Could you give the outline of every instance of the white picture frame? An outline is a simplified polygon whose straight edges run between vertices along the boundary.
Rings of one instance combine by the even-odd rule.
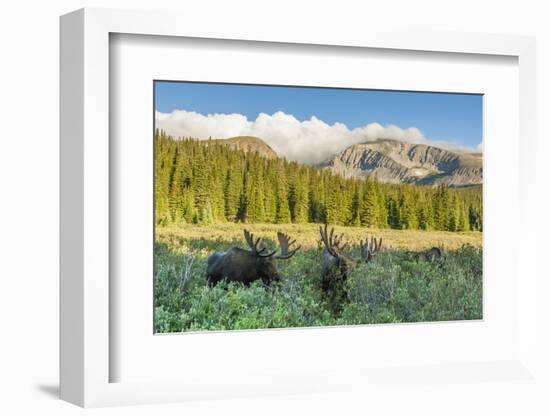
[[[447,54],[498,55],[517,58],[519,71],[518,136],[518,214],[535,212],[535,192],[529,173],[534,165],[535,119],[535,42],[533,38],[512,36],[456,33],[353,31],[329,34],[313,25],[306,33],[289,27],[282,33],[277,25],[264,25],[237,34],[231,21],[206,28],[201,22],[188,21],[182,26],[183,16],[166,13],[136,12],[99,9],[83,9],[61,17],[61,306],[60,310],[61,324],[60,354],[61,398],[81,406],[102,406],[272,394],[320,392],[374,386],[378,383],[394,385],[410,381],[411,367],[399,369],[367,367],[321,369],[321,373],[315,371],[267,373],[264,378],[234,381],[233,374],[221,374],[217,380],[196,375],[187,379],[131,382],[113,382],[111,367],[120,359],[112,348],[111,312],[115,309],[109,277],[115,261],[110,250],[110,228],[114,219],[110,215],[110,173],[117,169],[110,155],[110,76],[109,68],[110,34],[118,34],[230,40],[250,42],[275,42],[279,44],[329,45],[333,48],[360,48],[419,51]],[[522,271],[517,287],[514,342],[518,343],[496,361],[486,360],[457,363],[444,361],[439,364],[417,362],[413,378],[433,381],[435,373],[449,382],[455,379],[477,384],[487,378],[523,381],[537,379],[536,347],[536,275],[533,243],[535,239],[536,217],[522,214],[517,232],[518,248],[516,276]],[[297,332],[300,337],[337,337],[342,334]],[[408,326],[409,333],[422,331],[421,326]],[[270,337],[270,331],[254,337]],[[214,334],[219,339],[226,334]],[[345,328],[350,333],[357,329]]]

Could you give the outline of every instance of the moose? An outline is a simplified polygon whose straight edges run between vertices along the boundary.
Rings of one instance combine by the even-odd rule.
[[[368,262],[372,260],[378,253],[382,245],[382,238],[378,239],[371,237],[370,242],[368,238],[364,241],[360,240],[360,251],[361,259],[355,259],[343,254],[348,247],[349,243],[342,244],[343,235],[334,235],[334,227],[328,232],[326,223],[324,227],[320,227],[321,240],[324,245],[321,262],[322,269],[321,288],[323,292],[333,292],[347,279],[349,268],[357,266],[361,261]]]
[[[230,282],[240,282],[247,286],[257,280],[261,279],[264,285],[268,286],[273,282],[280,281],[280,276],[274,262],[275,258],[283,260],[289,259],[299,250],[301,246],[291,249],[297,240],[290,241],[289,236],[281,232],[277,232],[277,236],[280,248],[280,255],[275,255],[278,250],[270,251],[263,245],[260,246],[261,238],[254,239],[254,235],[247,230],[244,230],[244,237],[250,249],[249,251],[239,247],[234,247],[225,252],[217,252],[212,254],[207,261],[207,280],[209,285],[213,286],[222,280]]]
[[[443,259],[442,252],[440,248],[436,247],[433,247],[430,249],[422,252],[418,254],[418,258],[419,260],[428,262],[433,263],[438,263],[442,261]]]

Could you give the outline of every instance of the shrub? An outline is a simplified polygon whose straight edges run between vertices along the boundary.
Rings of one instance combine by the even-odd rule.
[[[416,256],[404,251],[388,251],[380,253],[372,262],[360,265],[350,272],[349,277],[343,286],[343,295],[336,308],[320,291],[320,248],[304,249],[290,260],[277,262],[284,279],[278,284],[266,289],[258,280],[248,288],[236,283],[221,283],[214,287],[208,287],[205,274],[207,258],[212,252],[227,249],[237,243],[232,241],[175,238],[155,245],[155,331],[163,332],[301,327],[478,319],[482,318],[482,251],[468,245],[446,253],[443,263],[434,263],[418,260]]]

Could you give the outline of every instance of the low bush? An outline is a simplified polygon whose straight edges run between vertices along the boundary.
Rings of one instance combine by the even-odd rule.
[[[240,241],[230,241],[181,238],[155,243],[155,332],[172,332],[300,327],[482,319],[482,250],[468,245],[445,252],[443,261],[432,263],[424,261],[407,251],[388,250],[381,253],[371,262],[360,265],[350,272],[337,305],[320,291],[320,248],[303,249],[290,260],[277,262],[283,278],[279,284],[266,288],[259,281],[248,287],[233,283],[221,283],[214,287],[207,286],[205,269],[207,258],[212,252],[228,249]]]

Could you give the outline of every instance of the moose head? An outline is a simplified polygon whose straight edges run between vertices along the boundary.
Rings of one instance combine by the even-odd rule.
[[[376,256],[380,250],[382,243],[382,238],[377,239],[371,235],[370,242],[367,237],[364,242],[362,239],[360,242],[361,256],[364,262],[368,262],[372,260]]]
[[[382,245],[382,239],[377,239],[373,237],[369,239],[361,240],[360,247],[361,259],[349,257],[345,252],[349,246],[349,242],[343,243],[343,235],[335,235],[333,226],[329,232],[327,224],[319,229],[324,248],[322,256],[322,275],[321,284],[322,290],[326,292],[334,289],[339,283],[347,279],[350,267],[355,267],[361,262],[370,262],[378,253]]]
[[[422,252],[418,254],[418,259],[424,261],[430,262],[431,263],[440,263],[443,261],[443,257],[442,250],[437,247],[433,247],[430,249]]]
[[[213,254],[208,258],[207,269],[207,278],[210,285],[214,285],[222,280],[240,282],[248,286],[254,281],[261,279],[265,285],[269,285],[271,282],[280,280],[280,276],[274,261],[275,259],[285,260],[290,259],[301,247],[291,248],[297,240],[290,241],[289,236],[281,232],[277,233],[280,251],[277,255],[278,249],[270,251],[262,244],[260,238],[254,238],[254,235],[247,230],[244,230],[244,236],[250,250],[246,250],[238,247],[234,247],[225,252],[218,252]]]

